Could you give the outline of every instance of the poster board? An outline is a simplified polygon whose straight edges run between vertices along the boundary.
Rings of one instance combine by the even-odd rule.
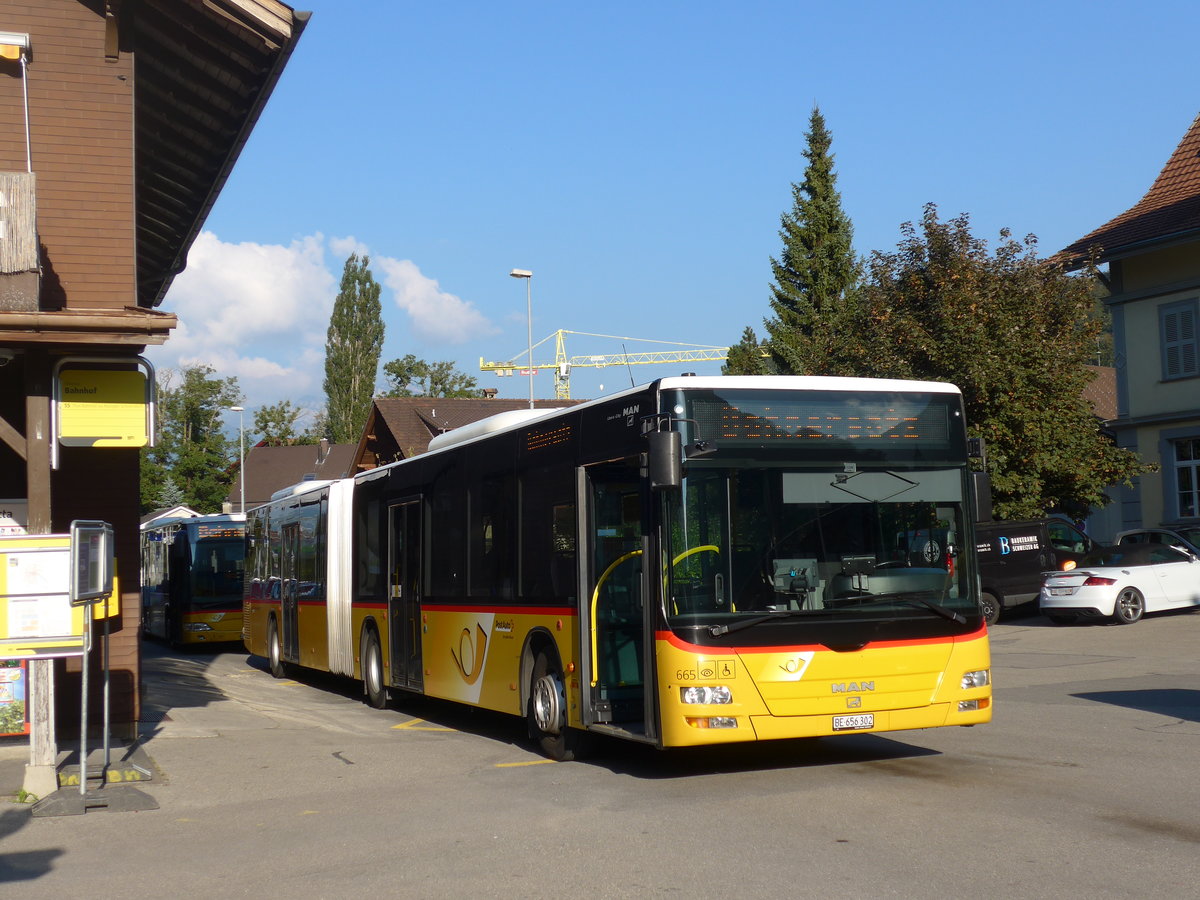
[[[71,568],[71,541],[69,535],[0,536],[0,659],[25,659],[83,655],[85,647],[85,632],[89,611],[83,606],[72,606],[70,600]]]
[[[30,726],[27,702],[28,690],[27,663],[23,660],[10,660],[0,659],[0,738],[30,734]]]

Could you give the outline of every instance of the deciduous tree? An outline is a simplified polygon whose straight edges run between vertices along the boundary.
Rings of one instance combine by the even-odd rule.
[[[184,503],[202,514],[219,512],[230,482],[230,465],[237,460],[236,436],[232,441],[224,433],[222,415],[228,407],[243,402],[236,378],[216,379],[212,367],[200,365],[184,368],[180,371],[164,370],[160,373],[158,388],[158,409],[159,431],[157,445],[144,451],[142,459],[141,497],[143,512],[158,508],[168,483],[173,483]]]
[[[1106,503],[1105,487],[1128,481],[1145,470],[1136,454],[1116,446],[1104,432],[1083,392],[1092,375],[1088,368],[1104,323],[1095,316],[1092,278],[1067,275],[1058,267],[1038,258],[1035,237],[1018,242],[1005,230],[994,253],[971,233],[967,215],[942,223],[933,204],[926,206],[920,226],[906,223],[896,252],[873,254],[853,332],[842,334],[840,364],[858,374],[949,381],[963,389],[969,433],[986,438],[995,514],[1001,518],[1026,517],[1056,509],[1078,517]]]
[[[390,397],[439,397],[478,398],[484,396],[483,389],[479,388],[475,378],[455,369],[452,361],[428,362],[409,354],[402,358],[390,361],[382,367],[390,386],[383,396]]]
[[[305,413],[304,409],[288,400],[260,407],[254,413],[254,433],[261,436],[260,440],[270,446],[310,443],[305,434],[297,431],[297,423]]]

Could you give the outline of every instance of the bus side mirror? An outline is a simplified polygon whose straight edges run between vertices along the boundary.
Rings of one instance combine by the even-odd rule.
[[[971,472],[971,491],[976,523],[991,522],[993,517],[990,476],[988,472]]]
[[[682,484],[682,446],[680,433],[675,431],[655,431],[646,434],[649,443],[647,469],[651,489],[657,491],[679,488]]]

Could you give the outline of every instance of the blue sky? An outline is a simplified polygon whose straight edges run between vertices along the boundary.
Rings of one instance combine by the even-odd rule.
[[[919,220],[925,202],[937,203],[943,219],[968,212],[976,235],[994,244],[1000,228],[1037,236],[1047,256],[1136,203],[1200,110],[1193,47],[1200,15],[1195,2],[918,3],[674,2],[420,4],[393,0],[311,0],[312,19],[163,307],[181,317],[172,340],[147,354],[159,369],[202,361],[239,380],[250,408],[286,399],[311,409],[322,405],[324,330],[348,253],[368,252],[380,284],[387,331],[382,362],[411,353],[429,360],[449,360],[504,396],[527,397],[527,381],[477,372],[479,358],[506,359],[525,352],[526,285],[507,276],[512,268],[532,269],[533,340],[559,330],[726,346],[768,315],[769,258],[780,253],[779,216],[791,206],[791,183],[803,178],[805,133],[815,103],[831,129],[840,189],[859,253],[896,248],[902,222]],[[609,367],[574,371],[572,396],[591,397],[628,387],[631,372]],[[572,335],[570,354],[619,354],[622,342]],[[718,363],[633,367],[637,383],[682,370],[716,372]],[[537,397],[554,396],[548,372],[534,382]],[[551,360],[554,346],[545,344],[534,360]]]

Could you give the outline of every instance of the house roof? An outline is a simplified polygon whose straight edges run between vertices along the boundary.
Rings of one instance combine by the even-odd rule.
[[[249,449],[245,458],[245,471],[246,509],[268,502],[275,491],[306,480],[321,480],[341,478],[349,473],[356,445],[347,443],[328,445],[322,457],[323,445],[296,445],[274,446],[259,445]],[[227,500],[236,511],[241,505],[241,479],[235,477]]]
[[[145,527],[158,520],[170,518],[195,517],[199,517],[200,513],[196,512],[186,505],[181,504],[171,507],[158,509],[145,514],[140,518],[140,526]]]
[[[1138,203],[1104,225],[1091,232],[1058,253],[1054,259],[1073,269],[1082,265],[1093,248],[1099,248],[1101,262],[1124,257],[1147,247],[1200,236],[1200,115],[1196,116],[1190,127],[1148,191]]]
[[[360,471],[426,452],[431,439],[438,435],[502,412],[529,408],[529,400],[492,398],[483,399],[414,397],[410,398],[375,398],[364,432],[355,452],[353,471]],[[552,409],[578,404],[578,400],[536,400],[533,405],[538,409]]]
[[[1096,375],[1083,390],[1083,397],[1091,403],[1096,416],[1106,422],[1115,419],[1118,413],[1117,396],[1117,382],[1116,371],[1115,367],[1095,366],[1087,366]]]

